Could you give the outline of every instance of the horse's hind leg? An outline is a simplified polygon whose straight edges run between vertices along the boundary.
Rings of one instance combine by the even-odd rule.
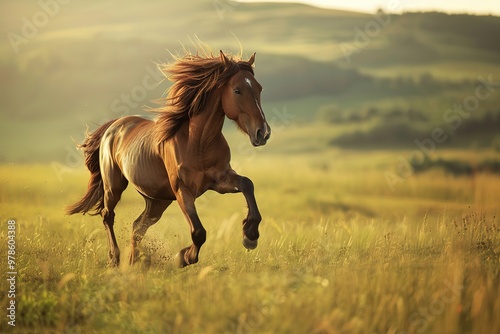
[[[114,226],[114,219],[115,215],[114,210],[120,199],[122,192],[126,189],[128,182],[121,173],[117,167],[115,168],[109,168],[107,173],[102,175],[103,176],[104,196],[104,208],[101,213],[107,233],[109,246],[108,261],[108,266],[114,267],[119,265],[120,259],[120,251],[116,239],[113,226]]]
[[[144,197],[146,206],[144,210],[138,218],[134,221],[133,225],[131,245],[131,250],[129,262],[132,264],[138,260],[139,254],[139,250],[137,249],[145,234],[148,228],[157,222],[161,217],[166,208],[173,202],[169,200],[160,200],[152,199],[148,197]]]

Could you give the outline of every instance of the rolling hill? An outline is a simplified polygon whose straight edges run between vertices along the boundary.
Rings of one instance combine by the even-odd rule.
[[[263,98],[266,111],[285,108],[296,117],[294,124],[314,127],[315,122],[327,122],[339,135],[364,131],[389,131],[403,123],[418,133],[424,133],[441,122],[444,111],[475,92],[479,76],[492,77],[493,82],[500,81],[500,47],[495,37],[500,30],[500,17],[487,16],[449,15],[441,13],[408,13],[392,15],[381,12],[372,15],[324,9],[295,4],[246,4],[227,1],[194,1],[174,3],[156,0],[145,5],[134,1],[99,1],[61,3],[48,1],[53,7],[42,6],[37,1],[21,2],[8,0],[1,3],[1,31],[4,38],[0,45],[0,72],[3,82],[0,92],[0,162],[47,161],[64,159],[73,143],[71,138],[81,141],[85,125],[128,114],[144,113],[141,108],[161,95],[168,86],[157,74],[155,62],[170,61],[168,50],[174,54],[182,51],[181,43],[190,49],[191,39],[199,38],[216,50],[238,53],[242,43],[244,56],[257,51],[256,75],[265,88]],[[486,115],[496,115],[500,96],[496,91],[476,109],[472,117],[477,123]],[[415,110],[425,116],[425,120],[416,121],[389,116],[394,109]],[[487,145],[497,135],[494,128],[480,134]],[[353,114],[352,121],[338,124],[330,120],[339,118],[337,114]],[[462,145],[471,141],[464,127],[455,145]],[[381,110],[378,116],[368,119],[363,116],[370,107]],[[132,103],[125,104],[125,96],[132,96]],[[353,146],[362,147],[366,144],[362,141]],[[387,147],[390,139],[380,145]]]

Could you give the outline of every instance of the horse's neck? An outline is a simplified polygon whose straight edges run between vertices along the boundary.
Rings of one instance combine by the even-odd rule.
[[[220,98],[216,97],[207,103],[205,109],[196,115],[190,118],[189,122],[189,142],[194,145],[201,148],[209,146],[217,142],[217,141],[222,135],[222,131],[225,115],[222,109]]]

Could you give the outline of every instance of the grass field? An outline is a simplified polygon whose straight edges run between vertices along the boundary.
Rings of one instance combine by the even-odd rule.
[[[411,176],[392,192],[383,175],[400,153],[387,151],[370,152],[342,151],[324,148],[321,152],[286,155],[272,151],[272,144],[269,151],[259,151],[253,156],[235,151],[234,158],[240,172],[253,179],[263,218],[259,248],[248,253],[241,244],[240,223],[246,213],[243,196],[208,193],[197,201],[200,215],[209,234],[198,264],[181,269],[174,267],[173,256],[190,243],[188,226],[175,204],[168,209],[158,224],[150,228],[143,243],[141,262],[131,268],[124,264],[118,269],[106,269],[107,241],[99,217],[63,215],[63,206],[79,198],[85,190],[88,174],[84,169],[68,172],[59,180],[51,165],[1,165],[0,169],[1,255],[7,254],[7,219],[16,219],[16,333],[492,333],[500,331],[500,229],[498,225],[500,177],[481,173],[472,177],[452,177],[436,171]],[[132,221],[142,210],[142,198],[129,188],[117,209],[116,227],[123,260],[126,256]],[[442,151],[442,156],[461,156],[473,160],[476,154],[487,155],[492,152]],[[8,306],[6,280],[1,280],[2,311]],[[1,332],[12,332],[2,314]]]
[[[126,1],[121,5],[108,1],[5,1],[1,2],[3,42],[0,46],[0,76],[5,79],[0,94],[0,267],[6,277],[16,269],[16,284],[0,279],[0,333],[268,333],[500,333],[500,145],[499,44],[493,32],[500,30],[500,17],[430,13],[391,14],[390,24],[378,26],[377,15],[323,9],[296,4],[248,4],[224,0],[170,1]],[[181,269],[174,267],[174,254],[191,243],[188,225],[175,203],[146,235],[139,264],[126,266],[132,222],[143,209],[143,199],[132,189],[127,190],[116,211],[116,230],[122,256],[121,268],[107,269],[107,238],[99,216],[65,216],[63,207],[78,200],[85,192],[89,176],[72,143],[82,141],[86,123],[91,129],[109,119],[140,113],[168,88],[154,63],[173,61],[168,52],[183,55],[181,44],[196,49],[197,37],[213,49],[236,54],[242,45],[244,58],[257,51],[256,76],[265,89],[262,96],[264,111],[273,130],[272,141],[264,149],[253,149],[246,138],[228,126],[224,130],[232,147],[234,169],[253,180],[263,219],[258,249],[248,252],[241,245],[241,222],[247,213],[243,196],[208,193],[196,201],[199,214],[209,235],[198,264]],[[396,172],[417,148],[416,140],[428,142],[441,127],[450,139],[432,147],[431,160],[418,172]],[[470,113],[460,113],[459,125],[447,120],[449,110],[468,105]],[[16,328],[8,326],[7,307],[16,300]],[[15,268],[8,268],[8,255],[12,256],[15,225]],[[447,173],[464,167],[469,171],[458,177]],[[398,175],[390,185],[386,175]],[[345,47],[358,50],[349,56]]]

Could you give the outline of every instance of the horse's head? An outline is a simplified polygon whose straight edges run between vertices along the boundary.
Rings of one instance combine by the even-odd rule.
[[[232,76],[227,82],[222,89],[222,105],[224,112],[228,118],[236,122],[238,126],[248,135],[253,146],[258,146],[265,145],[271,134],[271,129],[267,122],[261,106],[261,96],[262,87],[249,70],[242,69]],[[251,67],[255,59],[255,52],[246,63]],[[221,61],[225,62],[229,61],[221,50]]]

